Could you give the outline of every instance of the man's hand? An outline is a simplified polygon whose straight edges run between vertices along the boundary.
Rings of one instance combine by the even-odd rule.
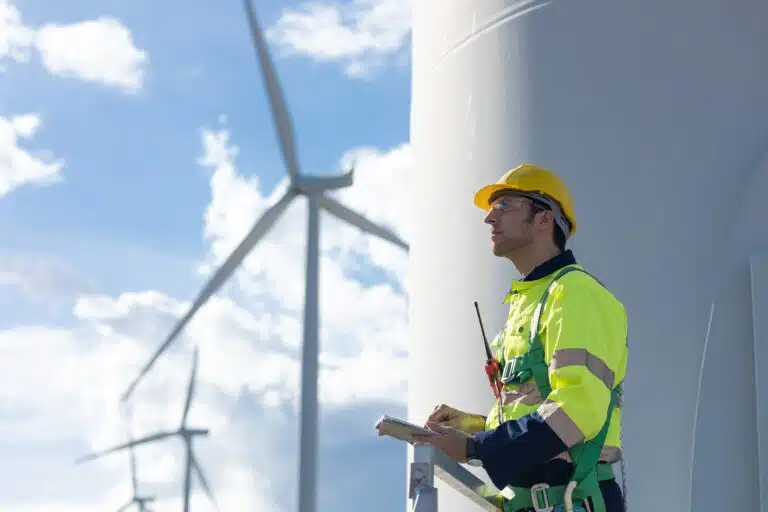
[[[428,421],[425,427],[437,433],[437,435],[427,435],[415,434],[412,436],[414,441],[432,445],[443,451],[449,458],[458,463],[463,463],[467,461],[467,442],[470,435],[455,428],[441,425],[440,424]]]
[[[483,431],[485,427],[485,417],[464,412],[444,404],[437,406],[427,419],[427,423],[433,423],[457,429],[468,434]]]

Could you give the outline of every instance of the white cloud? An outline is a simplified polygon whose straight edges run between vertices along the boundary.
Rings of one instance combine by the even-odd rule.
[[[28,50],[34,39],[34,31],[23,24],[20,11],[7,0],[0,0],[0,65],[6,57],[18,62],[26,61],[28,57]],[[3,71],[1,64],[0,71]]]
[[[312,1],[301,4],[297,9],[285,9],[275,25],[267,31],[267,37],[288,55],[304,55],[323,62],[337,61],[343,64],[345,73],[352,77],[365,77],[370,75],[371,70],[387,62],[387,58],[404,50],[411,26],[411,0],[354,0],[346,3]]]
[[[38,51],[44,66],[50,73],[62,77],[73,77],[83,80],[117,88],[130,93],[138,91],[143,86],[148,60],[147,52],[136,47],[130,30],[115,18],[103,16],[98,18],[64,25],[49,23],[36,28],[24,25],[19,9],[6,0],[0,0],[0,64],[5,57],[18,62],[26,62],[32,47]]]
[[[61,180],[61,171],[63,167],[63,161],[55,159],[45,152],[36,154],[24,148],[20,144],[23,140],[32,138],[37,132],[42,122],[38,114],[30,113],[12,117],[0,117],[0,197],[25,184],[45,185],[55,183]]]
[[[306,230],[304,204],[298,201],[246,261],[228,290],[211,300],[187,328],[182,339],[161,358],[133,395],[135,436],[178,427],[190,368],[192,345],[200,348],[200,364],[196,398],[188,424],[210,429],[210,436],[196,442],[196,450],[222,510],[283,510],[286,491],[296,473],[296,429]],[[0,332],[0,400],[4,421],[0,433],[11,434],[18,446],[56,446],[39,466],[29,466],[26,447],[9,459],[21,479],[54,482],[52,494],[14,498],[0,491],[0,510],[62,512],[116,508],[130,497],[127,456],[117,455],[74,468],[70,462],[87,450],[100,449],[123,441],[125,426],[117,398],[189,303],[155,290],[136,290],[113,295],[79,294],[73,308],[73,323],[59,326],[22,326]],[[406,300],[401,290],[407,275],[407,256],[324,214],[322,218],[321,343],[320,399],[324,411],[381,402],[401,406],[405,402]],[[202,130],[203,165],[211,170],[211,201],[204,215],[204,233],[209,245],[207,265],[220,263],[278,191],[264,192],[259,181],[238,170],[227,130]],[[410,148],[406,145],[387,150],[359,149],[341,157],[343,162],[356,154],[358,162],[357,184],[337,194],[345,203],[404,235],[407,212],[403,204],[410,167]],[[180,440],[171,440],[137,450],[141,491],[162,500],[152,508],[159,512],[179,509],[183,457]],[[351,276],[370,271],[370,263],[382,265],[390,277],[382,283]],[[195,510],[211,510],[197,483],[193,483]]]
[[[118,19],[106,17],[66,25],[46,24],[37,31],[36,44],[46,69],[53,74],[65,77],[76,77],[86,81],[95,82],[133,92],[141,88],[145,73],[144,68],[148,59],[147,53],[135,47],[130,31]]]

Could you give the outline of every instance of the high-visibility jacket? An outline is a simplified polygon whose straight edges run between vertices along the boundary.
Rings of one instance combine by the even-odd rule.
[[[582,271],[572,271],[561,276],[551,288],[538,318],[533,318],[537,306],[553,280],[554,274],[531,281],[514,281],[506,299],[510,306],[509,315],[504,328],[491,343],[492,353],[502,369],[502,380],[514,372],[512,361],[528,352],[532,325],[538,325],[538,332],[548,369],[550,393],[544,400],[533,378],[521,384],[507,381],[504,385],[501,399],[493,407],[486,419],[486,430],[495,429],[501,421],[516,420],[537,410],[568,448],[596,437],[605,422],[612,391],[625,377],[628,351],[626,313],[622,303],[595,278]],[[621,458],[620,428],[622,404],[618,403],[613,409],[600,459],[604,462],[615,462]],[[557,457],[570,460],[569,452],[564,452]],[[579,264],[566,265],[584,270]]]

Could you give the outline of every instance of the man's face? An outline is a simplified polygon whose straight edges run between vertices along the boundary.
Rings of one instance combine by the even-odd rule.
[[[537,232],[536,228],[534,211],[530,199],[511,194],[506,194],[492,199],[492,206],[484,221],[491,226],[491,238],[493,254],[497,256],[508,257],[531,245],[534,241]]]

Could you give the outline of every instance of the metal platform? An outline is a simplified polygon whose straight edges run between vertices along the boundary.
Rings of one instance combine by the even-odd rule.
[[[499,490],[492,485],[484,482],[465,468],[449,459],[442,451],[426,444],[415,444],[414,449],[414,455],[409,474],[409,497],[412,501],[412,512],[437,512],[438,494],[434,480],[435,476],[464,496],[470,501],[484,510],[491,512],[497,512],[501,510],[501,495]]]

